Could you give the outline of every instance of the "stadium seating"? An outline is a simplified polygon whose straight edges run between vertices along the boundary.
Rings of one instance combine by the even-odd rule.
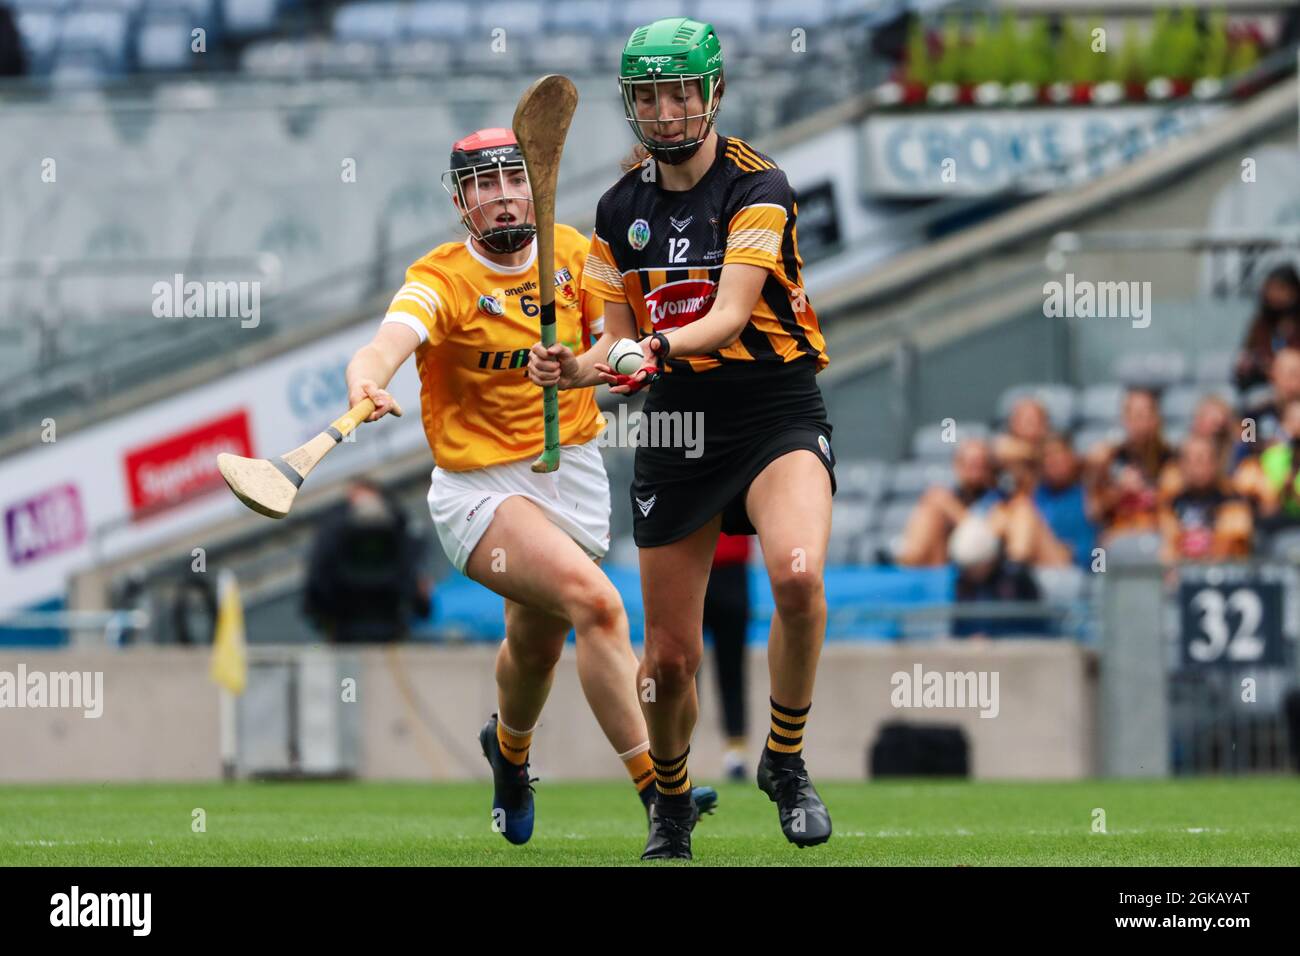
[[[1114,375],[1122,384],[1162,388],[1181,382],[1186,378],[1188,370],[1187,358],[1181,352],[1149,353],[1131,353],[1125,352],[1116,357],[1114,368]]]
[[[1162,415],[1167,423],[1182,423],[1190,420],[1197,406],[1202,399],[1210,395],[1216,395],[1222,398],[1232,407],[1238,399],[1235,390],[1224,384],[1202,383],[1176,384],[1172,385],[1161,394],[1161,409]]]
[[[819,29],[834,20],[869,22],[885,16],[876,4],[854,0],[809,0],[794,5],[783,0],[665,0],[620,6],[600,0],[491,0],[353,0],[336,7],[300,4],[291,0],[12,0],[32,73],[62,82],[99,83],[130,72],[156,73],[237,65],[256,76],[310,76],[315,74],[496,72],[502,71],[501,51],[543,68],[604,72],[617,64],[619,41],[635,26],[661,16],[688,15],[711,20],[722,33],[734,63],[742,56],[785,57],[790,53],[790,29],[803,28],[809,48],[821,56],[844,52],[842,31]],[[205,60],[189,56],[190,31],[198,26],[205,30]],[[506,40],[504,52],[492,45],[496,38]]]
[[[406,35],[409,29],[415,35],[437,35],[426,33],[418,34],[412,28],[412,22],[418,19],[424,27],[456,23],[454,19],[444,17],[434,4],[420,4],[412,11],[408,5],[400,2],[351,3],[340,8],[334,18],[334,36],[341,41],[392,42]],[[468,10],[457,5],[456,10],[468,16]],[[444,33],[440,35],[464,35]]]
[[[224,32],[233,37],[248,37],[264,33],[272,29],[281,8],[280,0],[223,0],[221,7],[221,21]]]
[[[1117,421],[1121,411],[1123,388],[1119,383],[1107,382],[1086,386],[1081,393],[1078,406],[1080,420],[1086,426],[1108,425]]]
[[[827,569],[825,580],[828,599],[828,640],[862,639],[895,640],[905,636],[904,618],[908,612],[942,608],[953,601],[954,572],[949,568],[919,569],[835,567]],[[454,572],[439,583],[429,625],[443,633],[461,634],[467,640],[500,640],[503,600],[477,583]],[[639,574],[634,567],[611,565],[605,569],[623,598],[633,643],[644,641],[644,619]],[[774,606],[767,575],[761,567],[750,566],[751,618],[748,640],[752,643],[766,643]],[[872,610],[884,607],[884,613]]]
[[[959,422],[954,425],[951,441],[939,422],[919,427],[913,437],[912,446],[912,454],[916,459],[926,460],[949,461],[956,444],[969,439],[987,438],[989,434],[989,427],[981,422]]]
[[[130,14],[128,10],[104,7],[76,9],[62,17],[58,39],[58,60],[55,70],[68,63],[97,61],[105,73],[122,73],[128,66]]]
[[[136,42],[136,60],[142,70],[153,71],[176,71],[188,67],[191,55],[191,20],[182,14],[164,12],[149,15],[141,22]]]
[[[59,14],[55,8],[45,9],[32,7],[18,10],[17,23],[32,70],[39,74],[45,74],[49,72],[58,43],[61,22]]]

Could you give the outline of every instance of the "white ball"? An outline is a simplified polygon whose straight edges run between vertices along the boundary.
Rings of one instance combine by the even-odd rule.
[[[608,355],[608,365],[620,374],[631,375],[637,372],[645,363],[644,354],[640,345],[636,340],[624,338],[616,340],[611,346]]]

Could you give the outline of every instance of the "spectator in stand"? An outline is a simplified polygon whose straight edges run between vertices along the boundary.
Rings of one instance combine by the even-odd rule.
[[[746,731],[745,652],[750,613],[748,566],[751,537],[742,535],[720,534],[705,595],[703,623],[712,638],[721,704],[723,731],[727,741],[723,771],[729,779],[740,780],[746,777],[745,760]]]
[[[1270,381],[1274,358],[1284,348],[1300,348],[1300,276],[1292,265],[1286,264],[1271,270],[1262,285],[1256,313],[1249,326],[1243,346],[1236,359],[1235,376],[1238,389],[1244,391],[1255,385]]]
[[[956,602],[1035,601],[1040,599],[1040,590],[1027,564],[1011,559],[1006,534],[1010,527],[1004,524],[1001,535],[990,519],[980,515],[968,515],[955,529],[949,541],[949,551],[959,570],[954,590]],[[954,637],[993,637],[1014,634],[1047,635],[1050,631],[1050,622],[1043,619],[1003,617],[991,613],[987,616],[955,618],[952,629]]]
[[[25,54],[15,20],[8,6],[0,2],[0,77],[16,77],[24,75],[27,70]]]
[[[419,540],[408,532],[404,513],[387,502],[381,487],[364,478],[351,481],[345,505],[324,521],[313,544],[304,599],[304,613],[334,643],[373,643],[406,639],[410,617],[427,617],[431,608],[428,583],[420,580],[418,570]]]
[[[1260,517],[1258,524],[1271,530],[1300,523],[1300,402],[1300,398],[1285,404],[1279,434],[1274,442],[1260,456],[1247,459],[1239,467],[1235,477],[1235,485],[1239,493],[1246,494],[1254,500]]]
[[[953,458],[953,467],[956,480],[955,487],[933,486],[924,493],[908,520],[897,557],[898,564],[906,566],[937,566],[946,563],[948,540],[953,530],[969,511],[985,512],[1000,500],[995,487],[994,461],[988,442],[972,439],[958,445]]]
[[[1116,445],[1101,444],[1089,454],[1085,475],[1088,492],[1094,504],[1095,513],[1102,526],[1101,542],[1104,546],[1114,535],[1157,531],[1160,501],[1177,479],[1175,451],[1163,438],[1158,398],[1152,390],[1132,387],[1124,396],[1122,415],[1124,439]]]
[[[1235,414],[1230,404],[1220,396],[1211,394],[1204,397],[1198,404],[1193,414],[1188,434],[1204,437],[1214,445],[1220,466],[1220,474],[1226,475],[1232,472],[1235,464],[1237,447],[1241,434]],[[1176,468],[1172,472],[1161,491],[1166,499],[1181,491],[1181,470]]]
[[[975,439],[959,445],[953,461],[958,484],[955,490],[937,486],[927,491],[907,521],[898,555],[898,563],[907,566],[937,566],[949,561],[948,542],[953,531],[968,514],[985,515],[996,533],[1003,536],[1015,560],[1034,565],[1064,565],[1073,560],[1070,550],[1056,538],[1034,504],[1032,495],[1039,471],[1038,458],[1028,443],[1018,438],[1003,436],[1007,460],[999,483],[996,476],[989,444]]]
[[[1287,403],[1300,398],[1300,350],[1293,348],[1284,348],[1274,356],[1270,374],[1271,390],[1267,398],[1247,408],[1242,421],[1253,422],[1253,435],[1244,434],[1236,449],[1236,463],[1258,453],[1278,435],[1282,410]]]
[[[1004,466],[1010,462],[1038,458],[1046,441],[1051,433],[1051,422],[1045,406],[1037,399],[1026,397],[1016,402],[1008,416],[1007,431],[994,439],[994,452],[999,464]]]
[[[1229,465],[1236,445],[1240,437],[1240,427],[1232,405],[1220,395],[1210,394],[1201,399],[1193,414],[1189,433],[1206,437],[1214,443],[1222,467],[1226,469]]]
[[[1229,560],[1249,557],[1253,535],[1253,521],[1249,505],[1223,476],[1216,448],[1212,440],[1200,435],[1190,435],[1183,445],[1179,460],[1182,488],[1161,508],[1160,523],[1162,541],[1161,556],[1164,562]]]
[[[1041,479],[1033,493],[1033,502],[1054,536],[1068,549],[1075,564],[1084,568],[1090,567],[1097,534],[1094,514],[1081,477],[1082,466],[1068,437],[1054,433],[1045,442]]]

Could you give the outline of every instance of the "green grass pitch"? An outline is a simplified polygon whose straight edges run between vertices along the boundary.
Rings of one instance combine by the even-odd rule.
[[[288,783],[89,785],[13,785],[0,787],[0,865],[637,865],[645,834],[644,814],[628,782],[540,782],[537,795],[537,827],[531,844],[513,848],[490,828],[490,791],[487,783]],[[818,786],[831,811],[836,832],[827,845],[800,851],[784,842],[773,805],[751,784],[720,784],[720,809],[695,828],[695,865],[1295,865],[1300,863],[1300,778],[1252,778],[1161,781],[1094,781],[1059,783],[928,782],[825,783]],[[1093,833],[1094,810],[1104,809],[1107,833]],[[193,810],[206,814],[206,833],[192,832]]]

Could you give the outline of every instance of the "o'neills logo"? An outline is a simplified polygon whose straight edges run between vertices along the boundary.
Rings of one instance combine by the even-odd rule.
[[[647,311],[656,330],[679,327],[691,323],[708,313],[716,295],[716,283],[710,280],[688,279],[665,284],[652,291],[645,299]]]

